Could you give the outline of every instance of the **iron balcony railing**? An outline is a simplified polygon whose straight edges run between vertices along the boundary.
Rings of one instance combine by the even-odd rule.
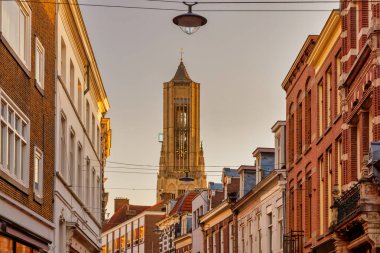
[[[295,231],[291,230],[288,234],[284,235],[284,253],[302,253],[303,251],[303,245],[304,231]]]
[[[337,222],[338,224],[352,216],[358,209],[358,204],[360,197],[360,184],[356,184],[344,193],[335,201],[335,205],[337,209],[338,213],[337,218]]]

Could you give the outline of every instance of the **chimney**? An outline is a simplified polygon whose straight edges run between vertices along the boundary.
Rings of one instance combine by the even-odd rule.
[[[129,210],[129,199],[127,198],[123,198],[119,197],[114,199],[114,212],[115,212],[120,208],[125,205],[127,205],[127,210]]]

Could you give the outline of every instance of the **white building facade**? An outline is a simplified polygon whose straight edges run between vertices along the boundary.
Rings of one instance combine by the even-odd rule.
[[[202,217],[208,210],[208,190],[203,190],[193,199],[192,204],[192,252],[195,253],[204,253],[203,237],[203,233],[202,228],[200,224],[200,217]]]
[[[284,197],[286,181],[286,170],[275,164],[285,164],[285,148],[283,148],[285,144],[285,122],[279,120],[272,128],[275,138],[275,147],[274,151],[275,155],[274,162],[272,171],[266,170],[267,176],[257,181],[257,185],[250,191],[246,195],[242,196],[233,208],[233,211],[237,214],[235,218],[235,223],[237,227],[237,236],[235,240],[235,245],[237,245],[237,252],[242,253],[278,253],[283,252],[284,217],[285,203]],[[260,166],[256,165],[256,174],[259,174]],[[267,149],[262,149],[262,152],[267,152]],[[259,149],[257,152],[260,153]]]
[[[109,104],[91,46],[78,5],[58,5],[56,48],[57,61],[56,92],[56,133],[55,144],[56,148],[55,159],[56,176],[55,181],[54,206],[56,228],[55,233],[55,245],[54,252],[101,252],[102,195],[104,156],[101,133],[101,122],[109,108]]]

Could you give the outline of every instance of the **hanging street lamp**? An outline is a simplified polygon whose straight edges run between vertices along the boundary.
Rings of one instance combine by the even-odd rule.
[[[184,14],[179,15],[173,18],[173,23],[181,28],[182,31],[189,35],[190,35],[196,32],[199,28],[207,23],[207,19],[204,17],[200,15],[196,14],[192,12],[192,7],[197,4],[199,3],[197,2],[190,3],[186,2],[182,2],[187,6],[188,6],[188,12]]]
[[[181,178],[179,178],[179,181],[186,182],[184,183],[189,182],[195,181],[193,180],[195,179],[189,176],[189,171],[185,171],[185,176]]]

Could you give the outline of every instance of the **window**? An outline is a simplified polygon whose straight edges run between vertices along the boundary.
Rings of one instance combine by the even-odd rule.
[[[78,93],[77,97],[78,95],[78,113],[80,118],[82,119],[82,112],[83,114],[82,107],[82,95],[83,97],[82,85],[78,79],[77,93]]]
[[[114,233],[114,241],[113,245],[114,249],[114,253],[119,253],[119,230],[115,230]]]
[[[272,213],[268,213],[267,215],[268,223],[268,227],[269,243],[269,253],[272,253],[273,251],[273,230],[272,217]]]
[[[60,135],[60,166],[61,166],[60,170],[62,177],[66,179],[66,126],[66,118],[64,114],[65,113],[61,113]]]
[[[126,242],[125,238],[126,232],[125,234],[126,228],[125,226],[121,228],[120,235],[120,252],[123,253],[125,252],[125,242]]]
[[[207,236],[206,243],[206,253],[210,253],[210,236]]]
[[[44,89],[44,85],[45,65],[45,51],[41,43],[37,37],[36,38],[36,43],[35,62],[36,60],[35,67],[35,78],[37,83],[40,87],[40,88]]]
[[[342,138],[339,138],[336,145],[337,145],[337,178],[338,182],[337,182],[340,195],[342,191]]]
[[[302,102],[299,102],[297,110],[297,131],[297,159],[302,153],[302,133],[303,129],[302,122]]]
[[[63,82],[66,82],[66,45],[63,38],[61,38],[61,77]]]
[[[28,69],[30,69],[31,27],[31,11],[27,3],[20,1],[13,0],[11,1],[6,1],[2,2],[2,10],[1,31],[5,39],[6,39],[10,46],[18,56],[19,58]]]
[[[1,125],[0,146],[1,160],[0,169],[27,188],[29,185],[28,149],[29,141],[29,121],[22,112],[4,92],[0,88],[1,112]]]
[[[88,100],[86,100],[86,129],[89,134],[90,128],[90,108]]]
[[[95,144],[95,117],[93,113],[92,115],[92,131],[91,131],[92,133],[91,140],[94,146]]]
[[[243,226],[241,226],[241,246],[242,252],[245,252],[245,227]]]
[[[341,95],[339,89],[339,84],[341,73],[341,56],[340,51],[336,58],[336,111],[337,115],[341,113]]]
[[[139,228],[135,228],[134,230],[133,237],[133,244],[134,246],[139,244]]]
[[[258,252],[261,253],[262,253],[262,238],[261,223],[261,214],[259,214],[261,213],[257,214],[257,223],[258,239]]]
[[[294,116],[293,112],[290,116],[289,123],[289,163],[292,164],[293,164],[294,160]]]
[[[75,71],[74,66],[72,60],[70,60],[70,89],[69,93],[70,91],[70,96],[72,100],[73,102],[74,100],[74,93],[75,89],[74,85]]]
[[[321,80],[318,84],[318,132],[319,136],[321,136],[323,132],[323,81]]]
[[[301,181],[300,180],[297,184],[297,193],[296,191],[297,197],[296,203],[297,209],[297,215],[296,213],[297,219],[297,229],[298,231],[302,231],[304,230],[303,225],[303,189],[303,185]]]
[[[90,182],[90,160],[91,159],[87,158],[86,171],[86,176],[85,174],[86,179],[85,190],[84,188],[86,195],[86,201],[85,201],[88,207],[90,206],[90,193],[91,189]]]
[[[217,251],[217,247],[216,240],[217,236],[216,238],[216,233],[215,231],[212,235],[212,245],[213,245],[212,249],[212,253],[216,253]]]
[[[99,126],[97,126],[96,141],[96,147],[98,155],[100,155],[100,131]]]
[[[132,234],[131,231],[128,231],[127,234],[127,248],[130,248],[131,246],[131,238]],[[130,230],[130,227],[129,228]]]
[[[75,134],[73,130],[74,129],[71,129],[70,134],[69,153],[69,167],[68,180],[70,184],[74,182],[75,182],[74,178],[76,174],[75,171]]]
[[[139,229],[139,242],[140,244],[144,243],[144,226],[140,226]]]
[[[277,208],[278,218],[278,225],[279,241],[279,248],[282,249],[283,247],[283,207],[282,205]]]
[[[223,228],[219,230],[220,232],[219,231],[220,237],[220,253],[224,253],[224,230]]]
[[[308,174],[306,178],[306,211],[307,215],[306,219],[306,232],[307,238],[311,238],[312,228],[312,180],[311,173],[308,173]]]
[[[229,252],[233,252],[233,236],[234,232],[233,231],[233,224],[231,221],[228,225],[228,240],[229,240],[228,242]]]
[[[253,250],[253,222],[251,219],[248,223],[248,227],[249,239],[249,248],[248,252],[251,253],[255,252]]]
[[[294,187],[291,187],[289,193],[289,230],[296,230],[294,224]]]
[[[332,204],[332,148],[329,148],[327,152],[327,200],[328,218],[328,225],[329,227],[332,220],[332,209],[330,208]]]
[[[312,118],[311,109],[311,89],[307,92],[305,102],[306,109],[305,107],[305,121],[306,119],[305,126],[305,143],[307,148],[311,143],[311,116]]]
[[[82,197],[83,191],[83,187],[82,189],[83,183],[82,170],[84,169],[82,159],[83,159],[82,154],[82,147],[80,143],[78,143],[77,160],[77,170],[76,185],[77,193],[80,199],[83,200],[83,195]]]
[[[330,126],[332,122],[332,118],[331,97],[331,88],[332,90],[331,82],[331,78],[332,74],[331,71],[331,67],[328,68],[326,75],[326,96],[327,104],[326,102],[327,112],[327,126]]]
[[[324,218],[324,199],[325,201],[324,194],[324,173],[323,156],[322,156],[318,159],[319,175],[319,214],[320,230],[320,234],[323,234],[324,230],[324,222],[323,224]]]
[[[97,186],[95,182],[95,177],[96,179],[95,173],[95,169],[96,168],[92,167],[91,184],[91,203],[90,207],[92,207],[93,212],[97,212],[96,207],[95,197],[97,193],[97,191],[99,191],[101,190],[96,187]]]
[[[42,187],[43,179],[43,158],[42,151],[41,151],[36,147],[35,146],[34,153],[34,191],[37,196],[42,197],[42,193],[43,191]]]

